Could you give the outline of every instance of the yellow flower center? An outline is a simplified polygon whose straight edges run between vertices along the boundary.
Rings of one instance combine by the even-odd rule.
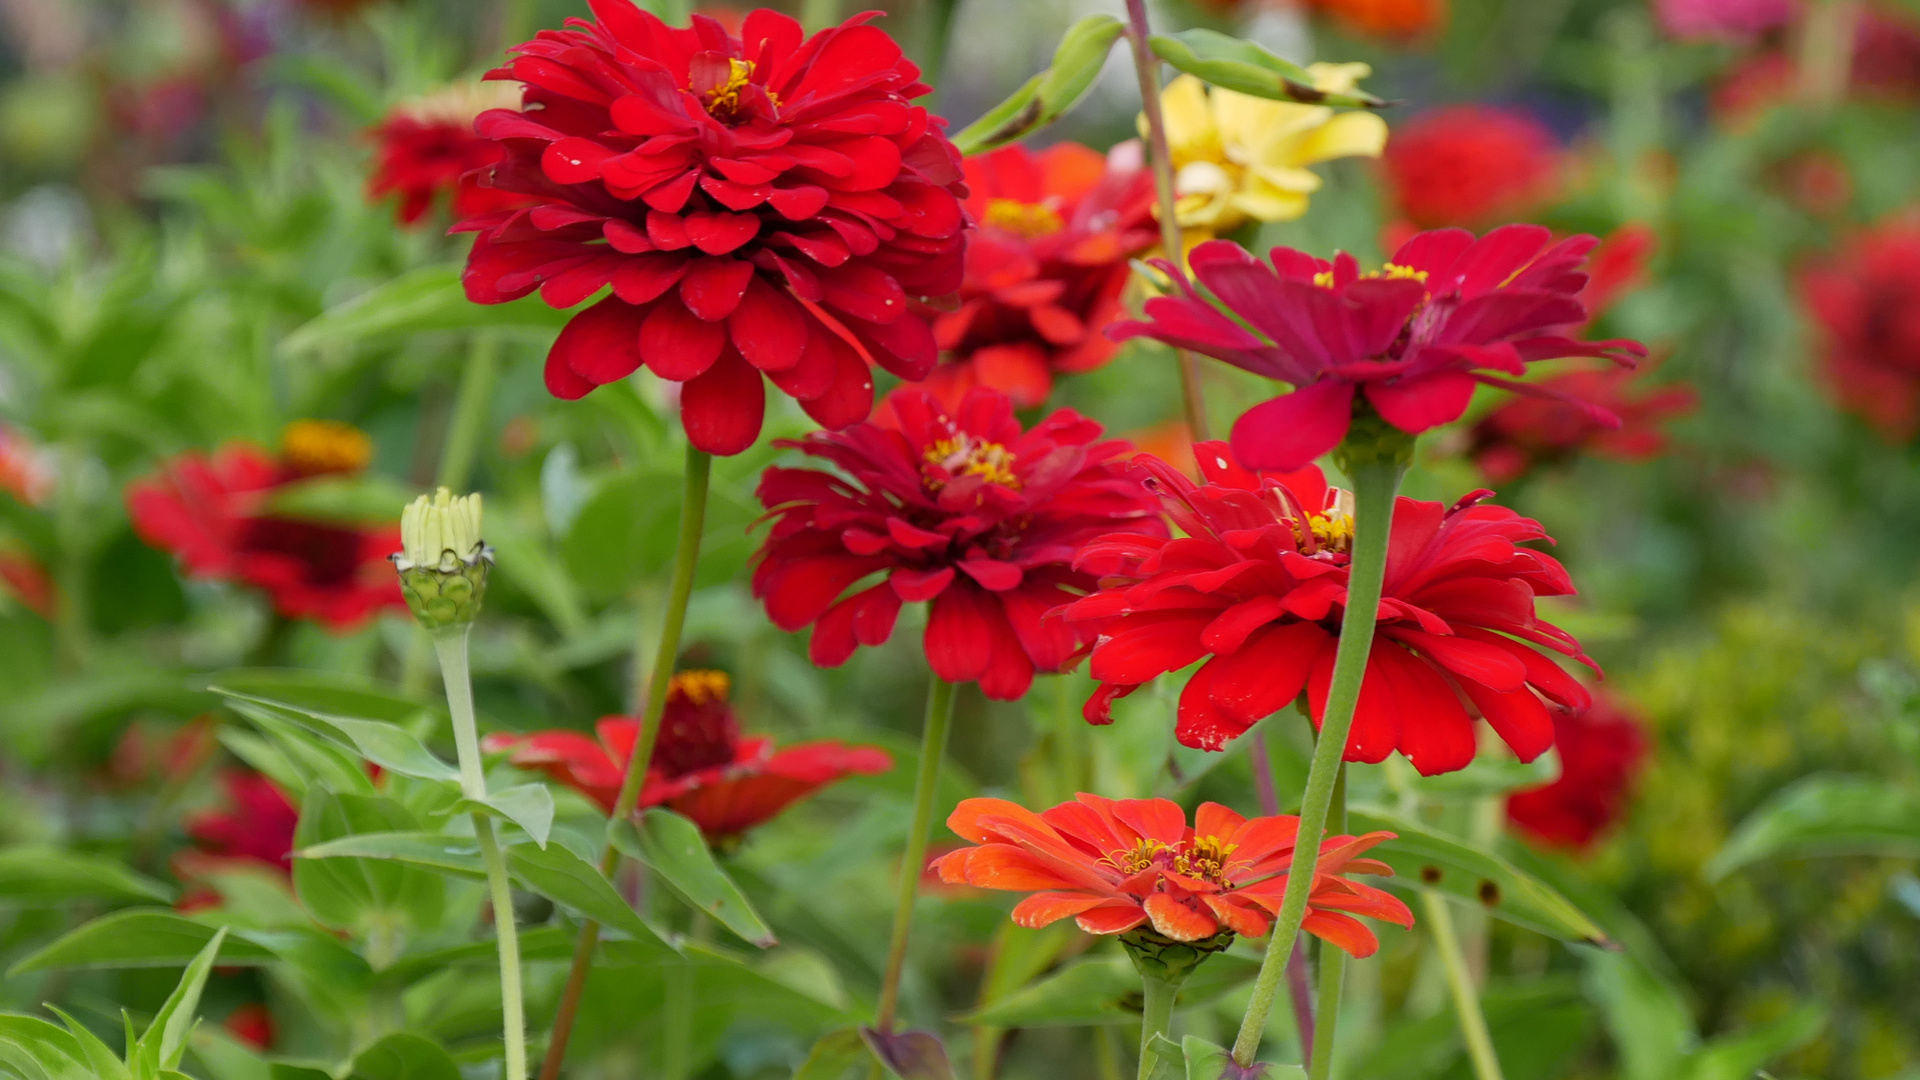
[[[1354,533],[1354,524],[1351,515],[1340,509],[1336,508],[1308,516],[1308,525],[1319,547],[1336,552],[1350,552]]]
[[[1361,274],[1362,279],[1411,280],[1424,284],[1429,276],[1429,272],[1398,264],[1387,263],[1380,270]],[[1316,272],[1312,282],[1317,286],[1331,289],[1335,282],[1333,271]]]
[[[732,57],[729,61],[729,77],[725,84],[708,92],[704,103],[708,112],[717,117],[730,117],[740,108],[740,92],[750,83],[755,67],[753,63]]]
[[[1140,838],[1132,848],[1110,852],[1103,860],[1121,872],[1129,875],[1136,874],[1153,866],[1156,858],[1167,847],[1161,842],[1146,838]]]
[[[1229,857],[1238,847],[1213,836],[1196,836],[1173,861],[1173,868],[1179,873],[1223,885],[1228,884],[1226,876]]]
[[[679,699],[693,705],[704,705],[710,702],[727,700],[730,690],[730,678],[725,672],[707,669],[679,671],[672,676],[668,692],[669,699]]]
[[[924,459],[927,464],[940,466],[951,476],[973,475],[1016,491],[1022,488],[1021,482],[1013,470],[1016,457],[1001,444],[978,439],[962,431],[951,438],[938,440],[925,451]]]
[[[365,468],[371,460],[373,448],[367,435],[351,425],[335,421],[306,419],[293,422],[285,428],[282,438],[282,458],[298,474],[309,476],[334,473],[355,473]]]
[[[984,224],[1011,232],[1026,238],[1031,239],[1059,232],[1064,226],[1063,220],[1054,208],[1044,203],[1025,203],[1010,199],[997,198],[989,201],[986,208]]]

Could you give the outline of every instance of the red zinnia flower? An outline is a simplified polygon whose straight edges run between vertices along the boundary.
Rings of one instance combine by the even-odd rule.
[[[221,776],[228,808],[202,812],[186,821],[186,831],[202,853],[219,858],[250,860],[272,865],[290,873],[294,839],[299,810],[273,782],[262,774],[232,769]]]
[[[1328,488],[1317,467],[1282,476],[1248,472],[1233,461],[1224,442],[1195,447],[1207,483],[1199,487],[1155,458],[1137,457],[1185,538],[1115,535],[1085,546],[1075,566],[1101,576],[1104,588],[1064,609],[1065,618],[1096,641],[1090,673],[1103,684],[1085,706],[1089,722],[1109,723],[1111,702],[1163,674],[1211,657],[1188,681],[1178,705],[1177,738],[1185,745],[1214,750],[1306,692],[1316,726],[1323,714],[1345,602],[1352,523],[1347,495]],[[1397,748],[1425,775],[1463,768],[1473,759],[1476,743],[1470,710],[1484,718],[1524,761],[1538,757],[1554,740],[1546,700],[1577,710],[1589,704],[1588,690],[1535,648],[1543,647],[1592,665],[1572,636],[1535,616],[1534,597],[1573,594],[1573,584],[1558,560],[1519,544],[1548,538],[1538,523],[1503,507],[1479,504],[1490,492],[1478,491],[1451,506],[1401,497],[1395,510],[1378,625],[1345,756],[1348,761],[1379,762]]]
[[[1843,405],[1863,416],[1890,440],[1907,441],[1920,429],[1920,280],[1913,271],[1920,262],[1920,216],[1887,221],[1849,240],[1837,256],[1801,275],[1801,297],[1815,324],[1826,371]]]
[[[1282,902],[1300,821],[1295,815],[1247,819],[1218,803],[1202,803],[1190,828],[1179,805],[1167,799],[1113,800],[1085,793],[1039,814],[1003,799],[964,799],[947,821],[951,830],[975,844],[940,858],[938,868],[944,882],[1035,893],[1017,904],[1011,916],[1021,926],[1037,929],[1069,916],[1088,934],[1119,934],[1148,923],[1167,939],[1198,942],[1226,929],[1248,938],[1265,935]],[[1411,927],[1413,916],[1401,900],[1375,887],[1347,879],[1349,873],[1392,875],[1386,864],[1359,855],[1395,834],[1377,831],[1363,836],[1329,836],[1320,850],[1303,929],[1359,958],[1373,954],[1379,945],[1372,931],[1347,911]]]
[[[1333,16],[1345,26],[1364,35],[1392,39],[1402,39],[1422,36],[1442,25],[1447,15],[1446,0],[1308,0],[1310,6]]]
[[[371,457],[371,445],[365,435],[343,424],[303,420],[288,427],[282,454],[277,459],[252,445],[230,444],[209,457],[192,451],[167,462],[160,474],[129,484],[126,499],[135,530],[150,545],[178,555],[191,577],[242,581],[268,592],[281,615],[318,620],[335,629],[349,629],[386,607],[405,604],[387,557],[401,546],[398,526],[364,528],[274,515],[267,504],[274,492],[285,485],[318,475],[358,472]]]
[[[396,193],[400,195],[395,218],[404,225],[419,222],[442,193],[450,194],[453,214],[460,219],[528,204],[527,197],[478,184],[479,171],[500,161],[505,155],[499,144],[475,133],[473,120],[486,109],[515,105],[521,89],[511,84],[481,83],[452,86],[427,97],[398,105],[369,133],[377,145],[377,159],[368,183],[368,198],[377,200]]]
[[[1292,383],[1294,391],[1251,408],[1235,423],[1232,436],[1235,452],[1250,467],[1296,470],[1337,446],[1348,432],[1358,390],[1385,421],[1410,434],[1459,418],[1479,382],[1536,395],[1545,391],[1492,374],[1522,375],[1531,360],[1602,355],[1628,365],[1647,352],[1637,341],[1581,342],[1565,335],[1588,318],[1579,296],[1588,278],[1579,268],[1597,240],[1584,234],[1548,246],[1551,233],[1540,226],[1508,225],[1477,239],[1458,228],[1421,233],[1404,244],[1382,271],[1361,275],[1353,257],[1342,251],[1331,263],[1286,247],[1270,251],[1271,268],[1234,243],[1214,240],[1196,247],[1188,259],[1195,277],[1241,321],[1228,317],[1200,295],[1170,263],[1159,263],[1183,293],[1147,301],[1148,321],[1119,322],[1108,332],[1119,339],[1143,335],[1209,355],[1260,375]],[[1618,423],[1609,414],[1593,409],[1600,423]]]
[[[682,671],[672,677],[662,723],[638,802],[639,807],[665,806],[695,821],[712,841],[730,839],[774,817],[792,803],[850,775],[882,774],[892,768],[892,757],[880,748],[824,740],[775,750],[771,737],[742,737],[728,698],[728,676],[718,671]],[[487,751],[510,750],[513,765],[542,771],[611,812],[638,735],[639,720],[617,716],[603,718],[596,727],[598,741],[576,731],[554,730],[523,736],[493,734],[484,741]]]
[[[1077,143],[1060,143],[1034,155],[1018,144],[966,160],[967,210],[979,225],[969,240],[960,307],[933,320],[935,339],[953,362],[936,368],[929,385],[948,407],[955,407],[967,387],[980,384],[1009,393],[1018,409],[1039,406],[1051,393],[1053,374],[1090,371],[1108,362],[1119,346],[1101,332],[1122,313],[1121,295],[1131,270],[1128,261],[1159,239],[1151,218],[1152,176],[1137,163],[1109,168],[1107,158]]]
[[[930,91],[895,42],[861,15],[804,40],[797,21],[767,9],[747,15],[740,40],[703,14],[678,30],[620,0],[590,0],[599,23],[576,20],[517,48],[518,58],[487,76],[526,83],[525,110],[482,113],[476,130],[503,145],[506,157],[485,182],[530,197],[533,208],[474,216],[455,228],[478,233],[463,280],[472,301],[495,304],[539,290],[546,303],[565,309],[612,285],[614,293],[572,319],[549,351],[545,381],[554,395],[573,400],[646,364],[660,378],[682,383],[682,421],[694,446],[716,454],[737,454],[757,438],[765,405],[762,372],[824,426],[837,429],[865,417],[873,406],[869,359],[908,380],[924,379],[937,359],[933,335],[909,299],[952,293],[962,278],[964,188],[958,154],[943,133],[944,123],[909,101]]]
[[[277,1027],[271,1012],[265,1005],[256,1002],[243,1004],[232,1011],[223,1023],[229,1034],[238,1040],[261,1050],[271,1050],[277,1038]]]
[[[1548,845],[1583,851],[1625,815],[1633,783],[1649,752],[1649,741],[1640,718],[1622,703],[1604,695],[1597,697],[1593,707],[1582,714],[1555,717],[1555,740],[1561,764],[1561,776],[1547,785],[1511,794],[1507,802],[1508,818],[1524,832]]]
[[[922,388],[901,388],[887,399],[897,429],[866,422],[840,433],[819,432],[783,445],[826,460],[849,478],[815,469],[768,468],[757,492],[774,523],[754,569],[753,588],[776,625],[791,632],[815,623],[809,654],[817,666],[840,666],[861,645],[879,645],[890,637],[903,602],[931,602],[923,646],[934,674],[950,683],[978,680],[987,697],[1012,701],[1026,692],[1036,671],[1057,671],[1073,657],[1079,644],[1063,622],[1042,619],[1049,610],[1096,585],[1095,578],[1068,565],[1081,544],[1115,529],[1157,537],[1165,533],[1153,503],[1113,460],[1128,449],[1122,440],[1101,440],[1101,425],[1064,408],[1023,433],[1006,394],[977,387],[950,413]],[[876,572],[886,579],[841,600],[842,592]]]
[[[1398,212],[1422,229],[1450,226],[1477,227],[1518,216],[1553,196],[1563,169],[1562,154],[1552,131],[1526,111],[1477,105],[1461,105],[1427,111],[1393,132],[1382,158]]]
[[[1644,461],[1660,454],[1668,445],[1662,422],[1693,411],[1699,398],[1690,386],[1647,388],[1636,385],[1635,372],[1611,368],[1568,372],[1541,381],[1536,385],[1562,398],[1518,397],[1491,411],[1472,427],[1470,457],[1492,484],[1509,483],[1538,467],[1585,453],[1626,461]],[[1569,403],[1575,401],[1600,407],[1621,418],[1618,428],[1596,423],[1588,407]]]
[[[0,491],[5,491],[23,504],[29,506],[41,506],[53,492],[56,481],[53,456],[23,433],[13,428],[0,426]]]

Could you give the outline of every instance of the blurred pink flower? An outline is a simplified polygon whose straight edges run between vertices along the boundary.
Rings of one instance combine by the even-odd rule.
[[[1795,0],[1653,0],[1654,11],[1662,27],[1669,36],[1680,39],[1743,40],[1791,22],[1798,15],[1799,5]]]

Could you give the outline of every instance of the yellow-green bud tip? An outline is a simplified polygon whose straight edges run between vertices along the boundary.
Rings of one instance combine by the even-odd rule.
[[[482,496],[478,493],[456,497],[444,486],[432,496],[419,496],[403,510],[401,523],[403,551],[394,558],[401,571],[419,567],[451,572],[463,565],[473,565],[486,555],[481,531]]]

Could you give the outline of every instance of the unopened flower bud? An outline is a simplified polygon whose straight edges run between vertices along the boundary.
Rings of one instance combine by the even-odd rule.
[[[1213,954],[1224,950],[1233,942],[1235,935],[1231,930],[1222,930],[1213,936],[1194,941],[1177,941],[1156,931],[1149,925],[1144,924],[1121,935],[1119,939],[1141,976],[1167,982],[1177,987],[1202,963]]]
[[[403,551],[392,556],[408,606],[429,631],[470,624],[478,614],[494,555],[481,536],[482,497],[478,494],[456,497],[444,486],[432,497],[421,495],[404,509],[401,522]]]

